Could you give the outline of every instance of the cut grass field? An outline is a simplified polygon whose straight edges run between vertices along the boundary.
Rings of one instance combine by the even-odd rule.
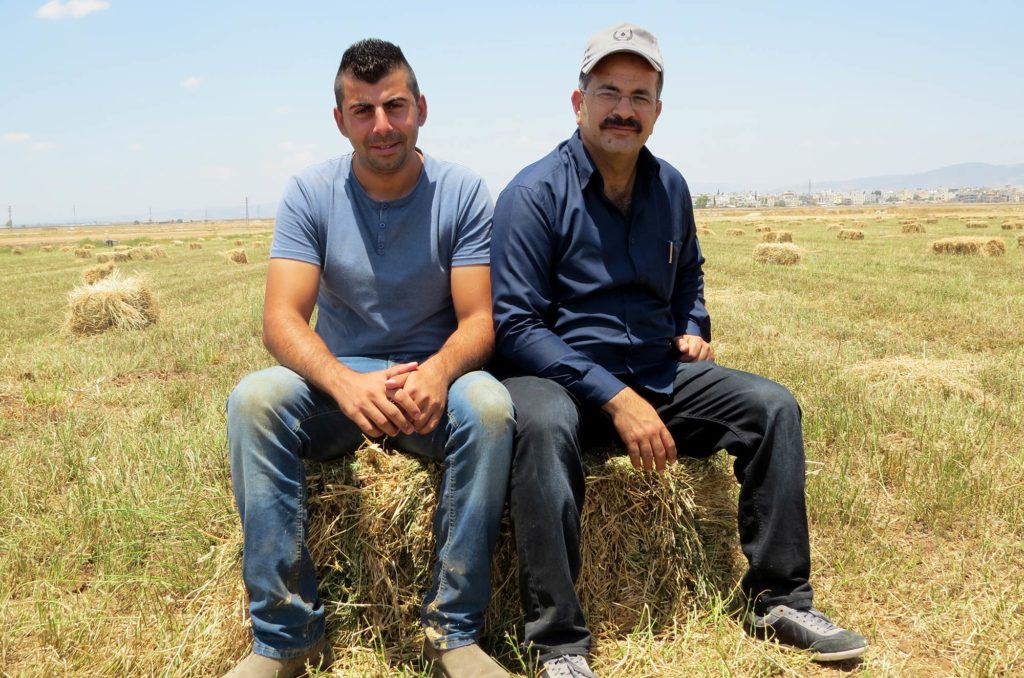
[[[1024,209],[960,208],[700,213],[708,299],[719,363],[769,376],[793,389],[803,408],[808,460],[808,499],[817,603],[835,619],[867,635],[872,644],[863,662],[830,667],[746,638],[724,601],[709,593],[671,623],[638,623],[632,632],[600,636],[593,664],[602,676],[979,676],[1024,675],[1024,327],[1024,248],[1010,247],[1000,258],[932,253],[930,241],[967,235],[966,219],[1022,220]],[[240,531],[231,496],[224,429],[224,399],[241,376],[273,362],[260,343],[260,314],[266,254],[254,254],[245,267],[226,262],[222,253],[259,237],[236,226],[227,237],[154,231],[116,238],[126,245],[161,245],[168,257],[116,263],[125,274],[144,273],[160,305],[160,321],[141,331],[112,331],[80,338],[62,332],[68,295],[95,260],[40,246],[88,244],[79,233],[0,235],[0,522],[0,673],[6,676],[218,676],[248,649],[240,571]],[[371,645],[337,647],[337,676],[426,675],[418,658]],[[764,266],[751,259],[761,223],[791,234],[802,255],[794,266]],[[359,632],[359,615],[326,599],[333,636]],[[901,233],[900,218],[932,219],[926,233]],[[863,230],[864,240],[839,241],[831,225]],[[107,251],[91,233],[96,253]],[[495,649],[510,656],[512,642]],[[528,677],[530,667],[509,664]]]

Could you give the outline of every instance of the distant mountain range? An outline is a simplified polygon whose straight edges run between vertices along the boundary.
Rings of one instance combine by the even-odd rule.
[[[960,163],[921,173],[877,176],[843,180],[821,181],[812,181],[810,189],[814,192],[829,190],[839,192],[914,189],[985,187],[991,188],[1009,186],[1024,187],[1024,163],[1011,165],[995,165],[984,163]],[[808,187],[806,182],[779,187],[759,186],[740,186],[736,184],[723,184],[712,187],[697,181],[693,189],[694,193],[713,193],[718,190],[729,192],[753,190],[777,194],[789,191],[805,193]]]

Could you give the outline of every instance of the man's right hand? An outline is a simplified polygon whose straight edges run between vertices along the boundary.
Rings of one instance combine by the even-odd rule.
[[[361,429],[367,437],[393,436],[401,433],[412,434],[415,429],[413,420],[419,413],[414,403],[397,403],[391,399],[397,395],[386,387],[387,380],[415,371],[418,367],[418,363],[406,363],[391,367],[386,370],[364,373],[347,370],[339,379],[341,385],[334,396],[342,412]]]
[[[665,471],[666,463],[672,464],[676,463],[677,454],[674,440],[653,406],[631,389],[626,387],[605,404],[603,408],[611,417],[617,431],[627,448],[631,463],[635,469]]]

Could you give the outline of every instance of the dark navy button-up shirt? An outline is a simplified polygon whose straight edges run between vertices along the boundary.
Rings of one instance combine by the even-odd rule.
[[[603,183],[577,132],[545,157],[521,171],[498,197],[493,220],[491,270],[498,352],[519,371],[555,380],[585,403],[600,407],[626,386],[639,386],[661,393],[671,393],[678,356],[671,339],[682,334],[698,335],[710,342],[710,318],[704,306],[702,256],[696,237],[690,192],[678,170],[653,156],[645,147],[639,157],[630,217],[626,218],[603,194]]]

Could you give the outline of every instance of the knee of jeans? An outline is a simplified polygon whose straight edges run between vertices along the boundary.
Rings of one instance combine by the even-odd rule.
[[[271,368],[250,374],[243,378],[228,397],[227,406],[227,421],[229,432],[239,426],[264,424],[269,417],[280,411],[282,403],[286,400],[288,395],[294,392],[293,377],[284,370]]]
[[[787,387],[767,379],[760,379],[752,391],[748,395],[752,405],[765,414],[767,418],[775,418],[779,416],[794,415],[799,419],[801,411],[800,407],[795,397]]]
[[[506,389],[500,382],[492,379],[478,379],[470,383],[465,390],[463,400],[465,406],[462,415],[470,417],[472,422],[491,435],[510,435],[514,430],[515,425],[514,410],[511,398]]]
[[[536,379],[524,391],[517,391],[516,410],[517,431],[520,438],[527,440],[536,436],[546,439],[557,439],[572,438],[578,434],[580,419],[578,407],[564,388],[554,382],[543,379]]]

